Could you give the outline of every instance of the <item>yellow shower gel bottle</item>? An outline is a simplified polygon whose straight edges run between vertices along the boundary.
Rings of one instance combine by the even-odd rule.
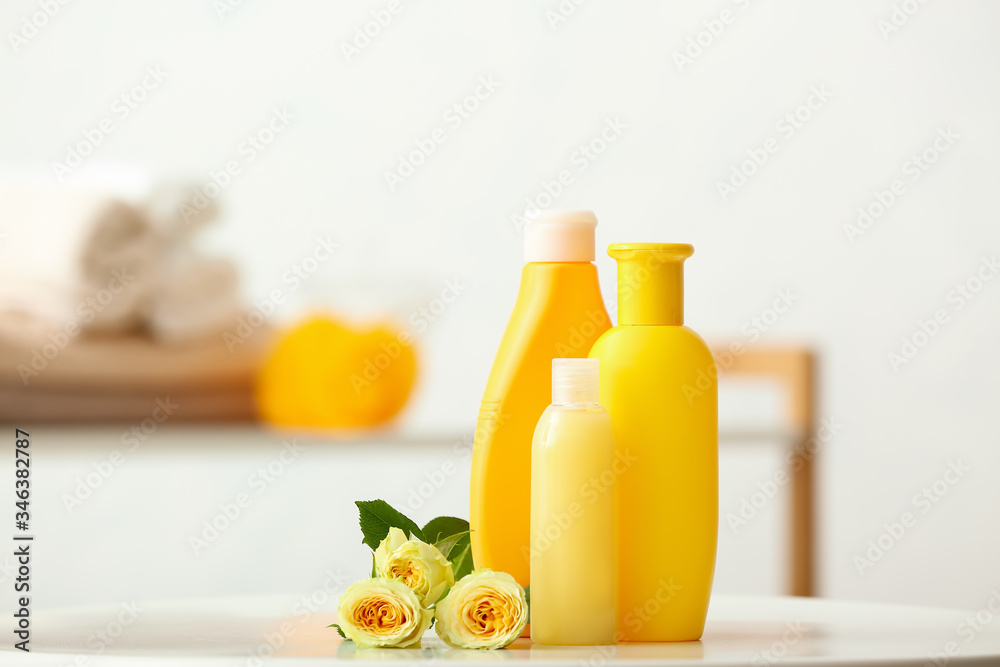
[[[551,364],[555,357],[585,357],[596,339],[611,325],[600,291],[594,257],[595,216],[590,211],[562,211],[546,213],[525,225],[525,262],[514,310],[506,328],[485,389],[474,439],[470,496],[471,545],[475,566],[507,572],[523,586],[529,585],[530,462],[532,437],[537,421],[550,402]]]
[[[688,244],[612,244],[607,252],[618,262],[618,325],[604,334],[591,349],[590,358],[600,359],[600,401],[613,420],[618,455],[633,463],[619,480],[619,628],[625,641],[683,641],[699,639],[703,633],[714,573],[718,532],[718,429],[716,367],[706,343],[683,323],[683,261],[694,253]]]
[[[552,363],[552,404],[545,409],[534,432],[531,457],[531,525],[530,538],[531,600],[531,640],[538,644],[563,645],[595,645],[616,643],[618,569],[616,478],[625,464],[616,459],[612,421],[598,401],[599,362],[594,359],[554,359]]]

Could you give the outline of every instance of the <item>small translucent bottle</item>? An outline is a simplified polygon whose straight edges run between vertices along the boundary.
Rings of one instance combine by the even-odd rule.
[[[530,563],[531,637],[534,643],[557,645],[595,645],[615,643],[617,632],[617,479],[627,466],[616,464],[612,419],[599,403],[599,362],[594,359],[557,359],[552,360],[552,403],[542,414],[535,429],[532,444],[531,472]]]

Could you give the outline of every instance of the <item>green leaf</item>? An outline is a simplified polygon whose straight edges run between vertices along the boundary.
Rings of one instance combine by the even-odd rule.
[[[426,524],[422,530],[427,542],[433,544],[458,533],[466,532],[470,530],[469,522],[463,519],[447,516],[441,516],[433,519]]]
[[[530,585],[524,587],[526,602],[528,610],[528,619],[527,621],[530,625],[530,613],[531,609],[530,602]]]
[[[363,543],[367,545],[373,550],[377,549],[380,542],[388,535],[390,527],[395,527],[423,541],[423,534],[419,527],[410,519],[393,508],[382,499],[368,501],[356,501],[359,511],[359,521],[363,536]]]
[[[438,517],[427,524],[424,530],[425,534],[433,534],[440,535],[454,531],[458,531],[436,541],[434,545],[447,558],[451,561],[456,582],[473,570],[469,524],[465,520],[452,517]]]
[[[463,519],[447,516],[442,516],[431,520],[424,527],[423,532],[440,551],[451,561],[456,581],[472,571],[473,567],[471,552],[470,531],[469,522]]]
[[[326,627],[330,628],[331,627],[336,628],[337,631],[341,638],[348,639],[347,637],[341,628],[338,624],[332,624]]]
[[[463,532],[452,535],[433,544],[447,559],[457,544],[462,540],[462,538],[469,535],[471,531],[463,531]]]
[[[467,533],[460,536],[450,550],[447,557],[451,560],[453,572],[456,582],[474,570],[471,546],[470,534]]]

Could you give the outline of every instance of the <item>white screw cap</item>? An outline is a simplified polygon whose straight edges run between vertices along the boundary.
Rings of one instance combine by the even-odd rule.
[[[587,358],[554,358],[552,362],[552,404],[562,404],[599,403],[599,360]]]
[[[597,219],[594,213],[588,210],[557,210],[542,212],[525,225],[524,262],[591,262],[595,260],[595,231]]]

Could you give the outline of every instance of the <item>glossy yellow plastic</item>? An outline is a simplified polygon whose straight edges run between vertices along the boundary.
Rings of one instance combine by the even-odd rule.
[[[619,630],[624,641],[683,641],[699,639],[703,632],[714,576],[718,531],[718,429],[716,367],[708,346],[694,331],[683,325],[683,261],[694,252],[688,244],[611,244],[608,253],[618,261],[618,324],[597,340],[589,356],[600,360],[600,402],[612,417],[618,454],[633,462],[619,480]]]
[[[596,266],[589,262],[532,262],[524,265],[518,296],[490,374],[482,402],[474,440],[470,500],[471,544],[475,566],[509,573],[523,586],[529,585],[529,558],[531,446],[535,426],[551,399],[551,363],[553,358],[586,357],[595,340],[610,327],[610,322],[599,288]]]
[[[532,448],[531,569],[533,583],[531,591],[531,638],[535,644],[564,645],[592,645],[615,644],[617,636],[618,570],[615,528],[617,511],[616,472],[625,468],[625,462],[615,460],[613,427],[608,414],[598,403],[583,405],[551,405],[543,413],[535,430]]]

